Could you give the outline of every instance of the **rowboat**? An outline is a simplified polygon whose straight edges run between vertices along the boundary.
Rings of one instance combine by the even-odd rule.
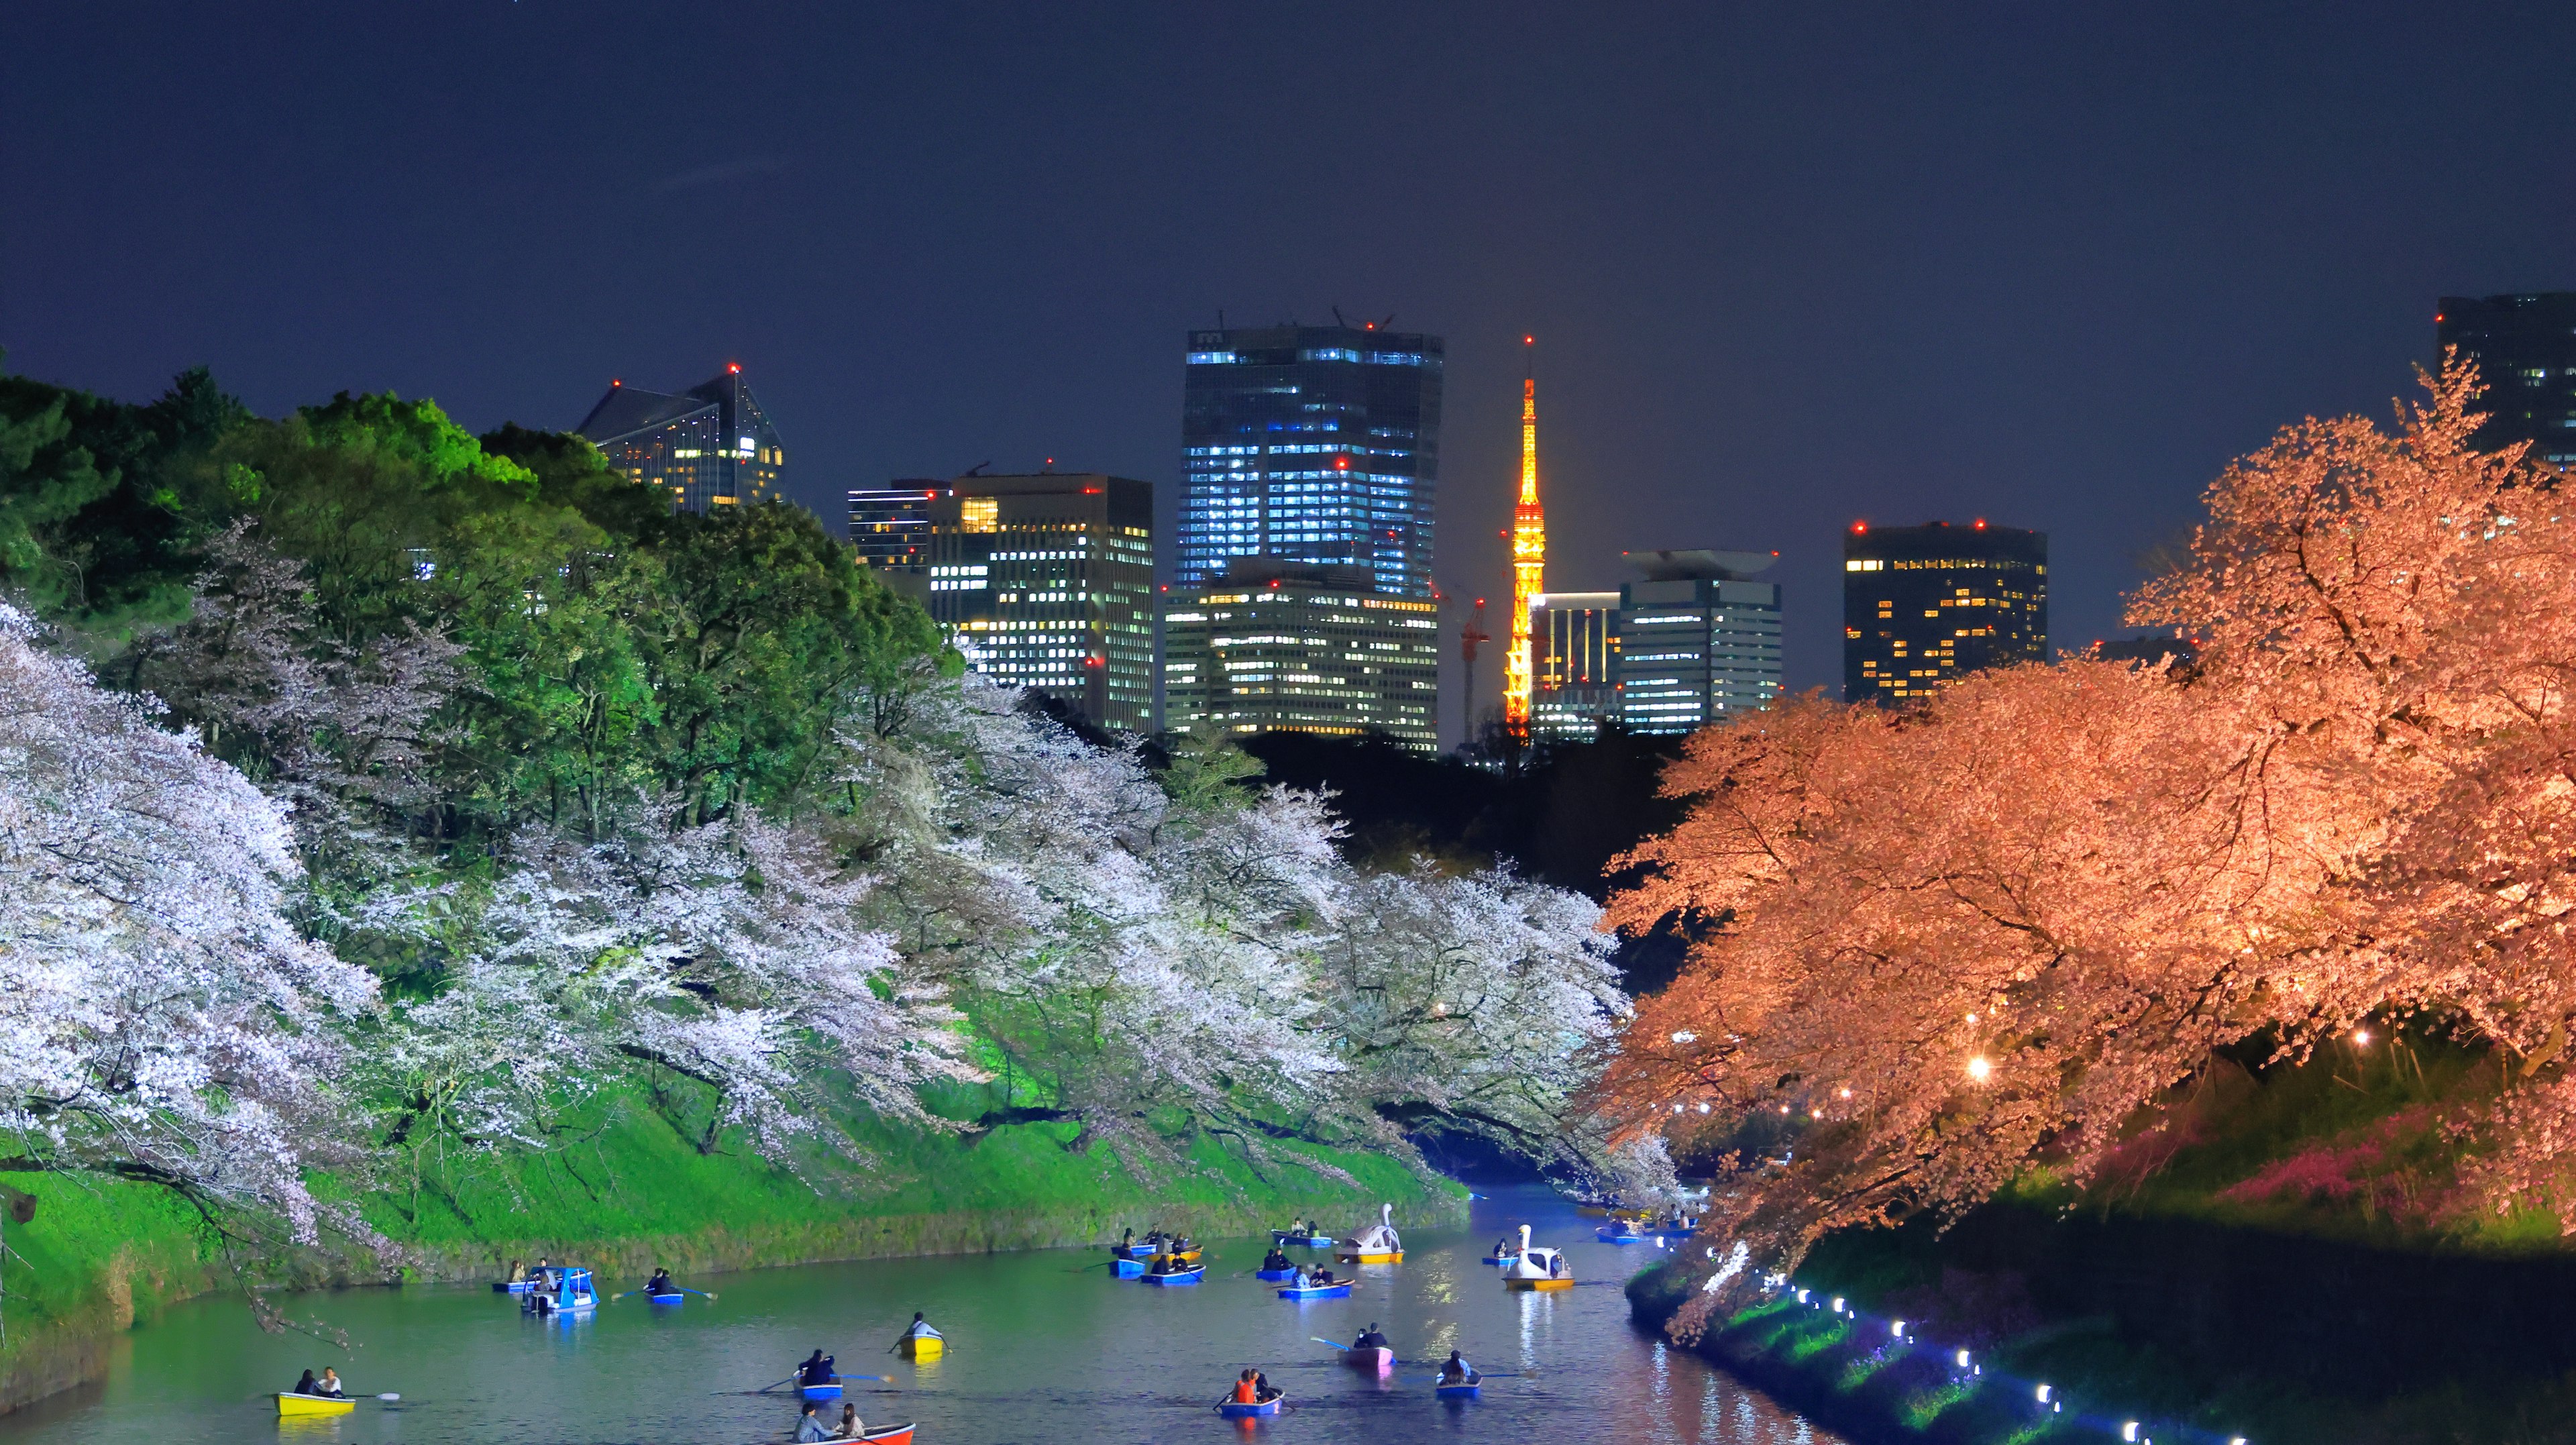
[[[1335,1241],[1334,1236],[1327,1234],[1318,1234],[1295,1231],[1273,1231],[1273,1237],[1279,1244],[1292,1246],[1322,1248],[1330,1247]]]
[[[329,1396],[291,1392],[279,1392],[276,1397],[278,1413],[281,1417],[298,1416],[321,1416],[346,1414],[354,1410],[355,1400],[345,1396]]]
[[[1545,1292],[1561,1291],[1572,1288],[1575,1281],[1567,1276],[1534,1278],[1505,1278],[1506,1290]]]
[[[1512,1262],[1517,1256],[1506,1254],[1504,1255],[1492,1255],[1481,1257],[1479,1262],[1488,1265],[1497,1266],[1506,1265]]]
[[[523,1294],[528,1292],[535,1286],[533,1281],[524,1280],[515,1282],[497,1281],[493,1282],[491,1287],[494,1293]]]
[[[865,1430],[856,1438],[865,1442],[872,1442],[876,1445],[911,1445],[915,1428],[913,1422],[871,1430]]]
[[[1286,1281],[1294,1278],[1297,1272],[1294,1266],[1274,1269],[1264,1269],[1255,1271],[1255,1278],[1263,1281],[1276,1282]]]
[[[1404,1257],[1401,1249],[1374,1251],[1348,1247],[1336,1250],[1336,1258],[1342,1262],[1368,1265],[1401,1263]]]
[[[1379,1374],[1387,1373],[1393,1369],[1396,1356],[1390,1347],[1348,1348],[1343,1355],[1343,1362],[1350,1367]]]
[[[1149,1258],[1160,1251],[1160,1245],[1145,1243],[1135,1243],[1122,1246],[1113,1246],[1113,1251],[1120,1252],[1131,1258],[1144,1259]]]
[[[930,1335],[907,1335],[898,1342],[898,1353],[903,1357],[919,1362],[939,1359],[944,1353],[944,1339],[934,1334]]]
[[[1467,1400],[1480,1398],[1480,1382],[1471,1380],[1466,1382],[1435,1384],[1435,1398],[1441,1400]]]
[[[1186,1270],[1168,1274],[1145,1273],[1141,1278],[1148,1284],[1168,1287],[1200,1284],[1205,1272],[1205,1266],[1196,1266]]]
[[[1145,1273],[1146,1266],[1144,1261],[1132,1258],[1117,1258],[1112,1261],[1114,1277],[1125,1279],[1132,1279],[1140,1277]]]
[[[842,1398],[843,1388],[838,1382],[834,1383],[805,1385],[799,1387],[802,1398],[809,1400],[826,1400]]]
[[[1344,1281],[1329,1285],[1298,1287],[1282,1287],[1276,1292],[1279,1298],[1296,1301],[1335,1298],[1349,1298],[1352,1292],[1352,1282]]]
[[[1229,1419],[1242,1419],[1277,1416],[1280,1412],[1284,1396],[1251,1404],[1247,1404],[1230,1401],[1221,1403],[1216,1407],[1218,1414]]]
[[[656,1305],[679,1306],[685,1302],[685,1294],[673,1292],[652,1294],[648,1296],[649,1302]]]
[[[1643,1244],[1651,1236],[1622,1225],[1596,1228],[1596,1238],[1602,1242],[1617,1245]]]

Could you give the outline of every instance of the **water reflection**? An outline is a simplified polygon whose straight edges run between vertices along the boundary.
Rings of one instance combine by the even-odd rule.
[[[588,1441],[728,1445],[787,1439],[798,1413],[789,1396],[752,1394],[818,1346],[837,1355],[844,1373],[890,1376],[849,1395],[870,1425],[918,1421],[920,1445],[1121,1445],[1191,1439],[1341,1445],[1540,1437],[1701,1445],[1831,1445],[1834,1439],[1630,1325],[1619,1283],[1658,1251],[1604,1245],[1557,1199],[1533,1191],[1482,1203],[1468,1232],[1406,1231],[1407,1263],[1364,1269],[1352,1299],[1287,1303],[1251,1276],[1267,1241],[1212,1241],[1205,1285],[1176,1291],[1110,1281],[1097,1255],[1068,1251],[763,1270],[725,1278],[720,1302],[650,1310],[633,1300],[602,1306],[595,1317],[540,1321],[482,1287],[344,1291],[297,1301],[297,1310],[348,1328],[360,1347],[328,1359],[312,1339],[259,1335],[235,1301],[199,1301],[136,1333],[105,1384],[0,1420],[0,1445],[93,1445],[103,1433],[148,1435],[156,1445],[282,1440],[304,1445],[500,1445]],[[1581,1285],[1564,1293],[1508,1292],[1479,1257],[1497,1233],[1527,1220],[1541,1243],[1564,1247]],[[400,1391],[398,1406],[363,1399],[352,1416],[280,1422],[265,1393],[328,1361],[360,1392]],[[1289,1393],[1289,1413],[1258,1425],[1220,1422],[1210,1406],[1241,1367],[1259,1367]],[[1318,1338],[1346,1343],[1374,1319],[1395,1343],[1402,1363],[1383,1380],[1347,1367]],[[1480,1401],[1434,1402],[1428,1376],[1453,1347],[1490,1376]],[[918,1308],[947,1334],[947,1357],[917,1366],[884,1352]]]

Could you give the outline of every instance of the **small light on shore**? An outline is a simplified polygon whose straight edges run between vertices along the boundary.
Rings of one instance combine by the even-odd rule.
[[[1983,1083],[1989,1078],[1992,1070],[1992,1065],[1983,1055],[1972,1057],[1967,1066],[1967,1070],[1972,1079]]]
[[[2372,1037],[2367,1029],[2354,1031],[2353,1038],[2355,1043],[2359,1045],[2368,1045]]]

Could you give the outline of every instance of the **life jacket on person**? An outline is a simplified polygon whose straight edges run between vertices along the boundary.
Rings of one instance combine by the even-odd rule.
[[[1234,1399],[1237,1404],[1259,1404],[1257,1387],[1252,1372],[1246,1370],[1236,1384]]]

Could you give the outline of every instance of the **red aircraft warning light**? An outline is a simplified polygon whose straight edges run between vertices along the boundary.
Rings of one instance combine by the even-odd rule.
[[[1986,521],[1982,518],[1977,518],[1973,523],[1974,529],[1981,530],[1986,527]]]
[[[741,368],[738,363],[729,363],[727,371],[731,374],[739,374]]]
[[[1866,530],[1866,525],[1865,521],[1855,521],[1852,525],[1851,531],[1855,534],[1865,534]]]

